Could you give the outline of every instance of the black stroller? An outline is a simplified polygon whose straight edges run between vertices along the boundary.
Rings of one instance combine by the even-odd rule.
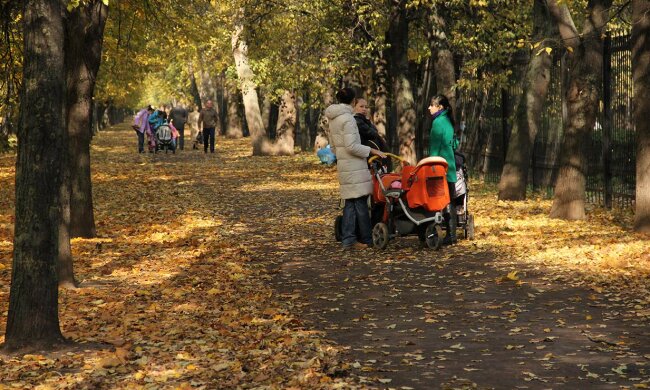
[[[473,240],[475,232],[474,227],[474,216],[470,214],[468,209],[469,197],[469,179],[465,156],[456,150],[455,155],[455,160],[457,172],[456,193],[456,197],[453,201],[455,205],[458,216],[458,221],[457,228],[463,230],[465,239]]]

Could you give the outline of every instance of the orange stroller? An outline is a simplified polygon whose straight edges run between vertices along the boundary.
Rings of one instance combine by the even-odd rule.
[[[401,236],[417,234],[420,240],[428,247],[436,250],[441,247],[443,238],[444,213],[448,210],[450,199],[446,178],[448,163],[442,157],[430,157],[423,159],[414,166],[407,164],[398,156],[390,155],[402,161],[403,167],[401,174],[382,174],[382,169],[378,161],[371,161],[375,191],[373,195],[373,204],[378,205],[383,205],[381,219],[374,224],[372,235],[373,243],[376,248],[385,249],[391,239]]]

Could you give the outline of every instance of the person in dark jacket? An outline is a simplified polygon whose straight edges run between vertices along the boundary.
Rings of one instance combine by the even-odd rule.
[[[184,131],[185,125],[188,119],[188,112],[182,105],[178,105],[171,109],[169,116],[170,121],[179,132],[179,143],[178,145],[180,150],[184,150]]]
[[[389,152],[387,144],[383,137],[379,133],[376,127],[368,118],[368,110],[367,101],[361,97],[355,100],[353,107],[355,119],[358,127],[362,145],[368,146],[383,152]],[[383,162],[387,167],[389,172],[392,169],[390,158],[384,158]]]

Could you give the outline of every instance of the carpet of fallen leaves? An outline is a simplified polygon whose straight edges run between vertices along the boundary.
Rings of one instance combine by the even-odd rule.
[[[216,156],[189,149],[174,155],[138,155],[130,129],[122,125],[98,135],[93,142],[93,179],[98,239],[73,239],[76,273],[82,287],[60,292],[60,316],[63,333],[82,347],[59,353],[0,357],[0,386],[54,388],[340,388],[371,386],[411,388],[490,386],[498,374],[484,375],[492,358],[509,368],[497,372],[510,378],[507,387],[552,386],[544,374],[534,369],[554,370],[554,360],[572,364],[590,385],[615,385],[622,376],[627,387],[647,388],[650,384],[642,353],[626,350],[624,338],[650,318],[650,240],[630,232],[631,212],[590,208],[587,221],[567,222],[547,218],[550,201],[540,198],[523,202],[497,203],[492,186],[474,185],[470,208],[476,219],[477,239],[435,252],[419,249],[416,240],[405,238],[392,241],[387,251],[342,252],[333,239],[332,222],[338,212],[335,170],[322,167],[311,153],[292,157],[250,157],[249,141],[219,139]],[[0,156],[0,343],[7,314],[13,233],[14,156]],[[569,342],[563,351],[556,339],[564,337],[575,327],[584,341],[607,351],[573,350]],[[509,362],[503,353],[518,353],[516,360],[536,356],[540,367],[519,367],[524,361]],[[589,354],[612,360],[602,372],[590,367]],[[458,374],[444,376],[445,359],[460,361]],[[602,324],[611,318],[621,318],[609,335]],[[529,326],[526,311],[540,324],[540,330]],[[401,343],[400,351],[389,351],[389,344]],[[492,337],[498,327],[503,328],[498,340]],[[384,369],[376,366],[386,358]],[[479,294],[490,299],[481,303]],[[399,355],[398,363],[388,359]]]

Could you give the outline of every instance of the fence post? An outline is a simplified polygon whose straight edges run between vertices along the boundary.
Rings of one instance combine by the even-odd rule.
[[[603,48],[603,93],[604,121],[602,129],[602,151],[604,189],[604,204],[606,208],[612,208],[613,189],[612,186],[611,161],[611,154],[612,112],[611,106],[612,84],[611,64],[612,56],[612,41],[611,34],[608,32],[605,37]]]

